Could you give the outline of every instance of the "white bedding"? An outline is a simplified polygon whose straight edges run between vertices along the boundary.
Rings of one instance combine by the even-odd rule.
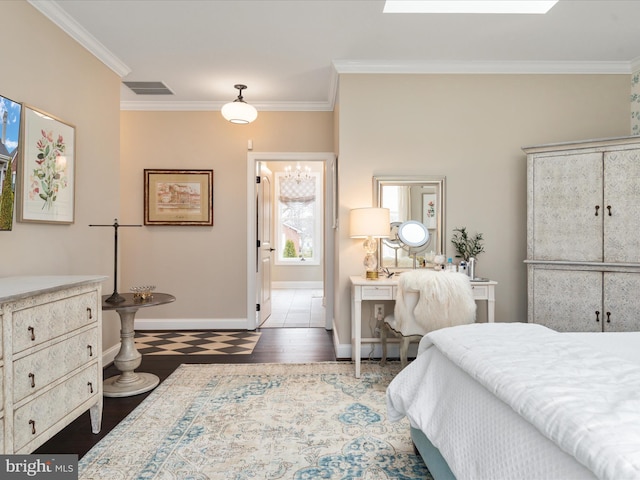
[[[387,396],[389,416],[393,421],[407,416],[411,424],[425,433],[446,459],[457,478],[503,479],[541,479],[596,478],[619,480],[640,478],[640,365],[638,361],[638,334],[579,334],[557,333],[538,325],[512,323],[508,324],[475,324],[439,330],[428,335],[421,341],[418,358],[398,375],[389,387]],[[636,347],[623,347],[629,339]]]

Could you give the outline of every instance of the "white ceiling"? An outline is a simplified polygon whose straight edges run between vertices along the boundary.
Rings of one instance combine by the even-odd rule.
[[[244,83],[249,87],[243,93],[245,100],[262,110],[333,110],[339,73],[538,73],[630,73],[640,68],[640,0],[561,0],[547,15],[397,14],[382,14],[384,0],[28,0],[38,9],[127,81],[162,81],[174,92],[173,96],[139,96],[122,86],[122,109],[165,110],[215,110],[238,95],[233,84]]]

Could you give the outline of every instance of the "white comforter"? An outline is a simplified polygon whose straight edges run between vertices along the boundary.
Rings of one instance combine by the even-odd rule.
[[[419,428],[429,435],[426,418],[421,412],[420,398],[426,398],[430,393],[414,380],[420,376],[422,352],[435,347],[447,358],[506,404],[547,438],[601,479],[640,479],[640,364],[597,351],[588,344],[539,325],[519,323],[493,324],[473,324],[439,330],[429,334],[421,341],[418,359],[402,371],[389,387],[387,396],[389,419],[398,420],[406,414],[414,427]]]

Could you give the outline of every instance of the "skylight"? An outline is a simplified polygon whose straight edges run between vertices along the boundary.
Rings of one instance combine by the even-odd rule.
[[[446,13],[499,14],[545,14],[556,4],[558,0],[386,0],[383,13]]]

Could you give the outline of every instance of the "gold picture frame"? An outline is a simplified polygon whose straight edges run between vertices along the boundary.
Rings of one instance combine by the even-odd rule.
[[[144,225],[207,226],[213,226],[213,182],[214,174],[213,170],[148,169],[144,169]]]
[[[30,222],[64,224],[74,224],[75,196],[75,173],[76,167],[75,144],[75,126],[61,120],[49,114],[28,105],[23,105],[22,160],[19,165],[20,179],[20,200],[18,204],[18,220],[22,222]]]

